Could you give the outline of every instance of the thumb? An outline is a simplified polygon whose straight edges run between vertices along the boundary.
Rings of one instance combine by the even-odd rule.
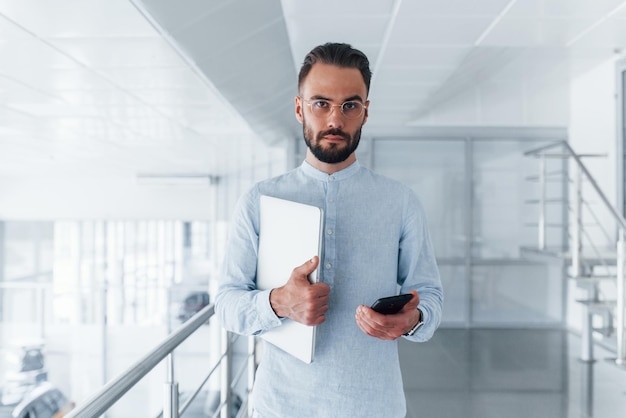
[[[317,267],[319,263],[319,256],[315,256],[304,263],[294,269],[295,276],[299,278],[305,278],[308,282],[308,277]]]
[[[416,309],[420,302],[419,293],[415,290],[410,290],[408,293],[412,294],[413,296],[411,300],[404,306],[405,310],[412,310]]]
[[[309,260],[299,267],[303,267],[303,273],[307,275],[307,276],[313,272],[317,267],[319,263],[319,258],[318,256],[314,256]]]

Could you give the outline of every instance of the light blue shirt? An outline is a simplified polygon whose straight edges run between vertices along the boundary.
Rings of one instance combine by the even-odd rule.
[[[331,290],[326,321],[317,327],[314,362],[307,364],[269,344],[265,344],[251,399],[257,416],[264,418],[341,417],[405,417],[406,407],[396,341],[383,341],[364,334],[354,321],[358,304],[370,305],[378,298],[401,293],[414,289],[418,291],[425,324],[408,340],[422,342],[430,339],[441,320],[443,294],[438,270],[422,206],[411,189],[398,182],[379,175],[355,162],[344,170],[329,175],[304,162],[301,166],[283,175],[259,183],[239,200],[235,213],[227,246],[220,287],[216,299],[216,312],[223,326],[230,331],[246,335],[257,335],[282,324],[269,304],[269,290],[259,291],[255,286],[259,225],[259,196],[266,195],[287,199],[324,208],[323,248],[319,266],[320,280],[328,284]]]

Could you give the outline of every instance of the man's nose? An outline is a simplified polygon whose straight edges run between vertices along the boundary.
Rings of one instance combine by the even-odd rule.
[[[330,113],[327,117],[328,126],[336,129],[340,129],[344,127],[345,121],[345,117],[341,111],[340,107],[333,107]]]

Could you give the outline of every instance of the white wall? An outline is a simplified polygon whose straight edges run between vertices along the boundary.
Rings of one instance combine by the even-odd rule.
[[[571,82],[570,118],[569,123],[569,142],[577,153],[589,153],[594,154],[603,153],[607,154],[607,158],[588,158],[584,161],[611,202],[615,204],[616,189],[616,107],[615,58],[610,58],[573,78]]]

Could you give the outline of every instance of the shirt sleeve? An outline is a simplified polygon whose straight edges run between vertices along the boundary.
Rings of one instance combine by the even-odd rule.
[[[411,192],[406,195],[405,203],[403,228],[399,245],[398,276],[398,283],[401,287],[402,294],[412,290],[416,290],[420,298],[419,308],[423,314],[424,325],[411,336],[404,336],[410,341],[423,342],[430,339],[441,322],[443,302],[443,291],[434,251],[423,208],[416,195]]]
[[[225,257],[220,274],[220,283],[215,301],[216,315],[222,326],[229,331],[244,335],[257,335],[283,324],[281,319],[277,317],[270,305],[269,298],[270,290],[258,290],[256,286],[256,272],[259,236],[259,193],[256,187],[241,197],[236,206],[226,247]]]

